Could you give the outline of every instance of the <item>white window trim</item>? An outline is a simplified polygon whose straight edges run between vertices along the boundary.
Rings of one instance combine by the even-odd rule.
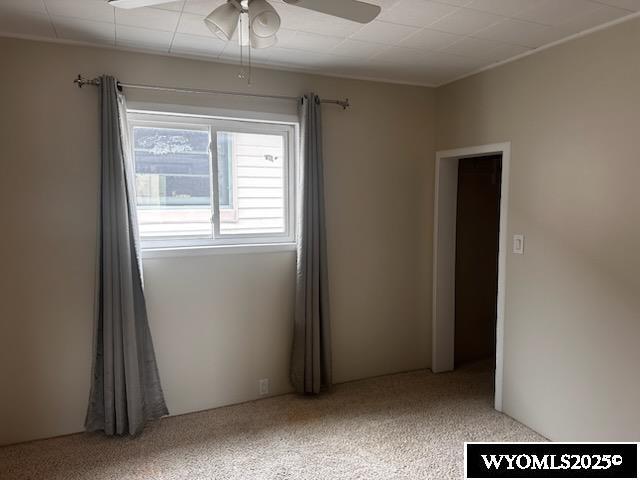
[[[290,121],[245,119],[237,116],[229,117],[169,113],[153,111],[135,110],[128,110],[129,134],[132,139],[134,126],[150,125],[169,127],[181,126],[197,129],[210,130],[212,140],[209,158],[212,185],[213,207],[213,237],[167,237],[159,239],[141,239],[141,248],[144,258],[172,256],[183,256],[187,250],[194,250],[193,254],[211,254],[213,249],[220,249],[219,253],[246,253],[253,250],[264,251],[279,251],[295,249],[296,231],[296,192],[298,137],[299,125]],[[259,234],[220,234],[218,189],[216,144],[213,140],[217,132],[226,128],[248,133],[277,134],[284,136],[284,151],[285,173],[284,177],[285,213],[285,232],[278,234],[269,233]],[[130,141],[133,159],[133,142]]]
[[[273,243],[271,244],[221,245],[196,246],[184,247],[158,248],[151,248],[143,249],[141,253],[144,260],[148,259],[165,258],[192,256],[203,256],[225,254],[242,254],[265,253],[272,253],[291,252],[296,251],[297,246],[296,243]]]
[[[183,119],[200,118],[209,119],[232,120],[248,121],[259,123],[265,123],[288,124],[297,125],[299,121],[297,115],[293,113],[279,113],[250,110],[229,109],[210,107],[199,107],[191,105],[183,105],[151,102],[127,101],[127,109],[129,114],[133,114],[137,113],[179,117]]]

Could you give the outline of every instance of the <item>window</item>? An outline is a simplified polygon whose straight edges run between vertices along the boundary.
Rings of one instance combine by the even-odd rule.
[[[278,243],[293,241],[294,172],[293,147],[295,127],[291,124],[175,116],[145,113],[129,113],[134,164],[138,223],[143,248],[153,248],[216,245]]]

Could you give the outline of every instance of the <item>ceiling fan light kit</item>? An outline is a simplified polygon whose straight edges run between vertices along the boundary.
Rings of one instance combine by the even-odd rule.
[[[242,12],[242,8],[236,1],[230,1],[214,9],[204,20],[205,25],[217,36],[224,40],[230,40],[237,27],[241,12]]]
[[[266,48],[275,45],[277,41],[276,34],[280,27],[281,23],[280,17],[274,8],[265,0],[231,0],[213,10],[204,20],[208,28],[218,37],[227,41],[231,40],[235,32],[238,31],[238,42],[241,47],[248,47],[256,49]]]
[[[280,17],[274,8],[265,0],[249,0],[249,22],[251,33],[252,31],[255,36],[263,38],[270,37],[276,34],[280,27],[281,23]]]
[[[255,49],[262,49],[274,46],[277,42],[277,36],[273,35],[269,37],[260,37],[256,35],[253,31],[249,31],[249,35],[251,47]]]

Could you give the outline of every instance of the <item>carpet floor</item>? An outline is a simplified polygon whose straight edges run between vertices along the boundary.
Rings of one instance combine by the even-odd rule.
[[[492,409],[492,374],[487,364],[475,364],[452,373],[436,375],[423,371],[393,375],[336,385],[330,393],[316,398],[287,395],[186,415],[167,418],[152,424],[137,438],[108,438],[96,433],[80,434],[0,448],[0,478],[4,480],[105,480],[296,479],[459,479],[463,477],[463,441],[543,441],[542,437],[516,421]]]

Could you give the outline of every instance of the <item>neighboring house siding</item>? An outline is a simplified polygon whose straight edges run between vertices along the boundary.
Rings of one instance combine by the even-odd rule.
[[[234,193],[234,209],[237,215],[237,220],[221,223],[221,233],[231,234],[254,233],[267,233],[282,232],[285,226],[285,199],[284,195],[285,173],[283,166],[284,154],[282,136],[235,133],[233,145]]]

